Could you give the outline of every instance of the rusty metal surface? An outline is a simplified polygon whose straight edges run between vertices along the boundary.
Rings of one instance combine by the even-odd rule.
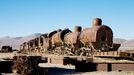
[[[70,45],[74,47],[75,47],[76,44],[80,44],[79,41],[79,36],[81,32],[82,28],[81,26],[76,26],[75,25],[74,32],[67,33],[64,37],[64,42],[66,45]]]
[[[62,45],[62,41],[60,37],[61,33],[62,32],[59,32],[57,33],[52,36],[52,41],[51,39],[52,45],[58,46],[61,46]]]
[[[69,33],[65,35],[64,40],[65,44],[73,46],[72,45],[78,44],[78,37],[80,33],[78,32],[72,32],[74,33]]]
[[[102,20],[100,18],[97,18],[93,19],[92,25],[94,26],[98,26],[102,25]]]
[[[82,43],[86,45],[86,43],[89,47],[90,43],[93,43],[95,49],[96,47],[97,49],[101,47],[102,47],[103,43],[108,46],[111,47],[112,47],[113,39],[113,33],[111,29],[107,26],[103,26],[105,25],[101,26],[96,26],[91,28],[87,28],[82,31],[79,38]]]
[[[95,50],[110,50],[112,46],[113,42],[113,33],[110,27],[106,26],[107,25],[102,25],[102,20],[98,18],[97,18],[93,20],[93,24],[94,26],[90,28],[88,28],[84,29],[83,31],[81,26],[75,26],[74,31],[73,33],[69,28],[67,28],[63,30],[60,29],[56,30],[53,31],[47,34],[43,34],[40,36],[36,38],[26,42],[22,44],[21,43],[20,50],[23,50],[29,52],[40,52],[48,50],[50,52],[49,50],[54,50],[55,47],[55,50],[57,46],[59,46],[63,48],[61,49],[66,48],[65,50],[69,50],[72,51],[73,49],[72,56],[74,52],[74,55],[82,54],[82,52],[80,54],[79,51],[83,50],[83,56],[84,54],[84,49],[87,48],[90,50],[94,51]],[[70,53],[71,55],[71,52],[68,52],[68,55]],[[65,51],[63,52],[67,52],[68,51]],[[91,54],[93,53],[91,52],[90,52]],[[85,48],[84,48],[82,47],[86,47]],[[58,49],[60,49],[59,47]],[[76,52],[77,50],[78,52]]]
[[[55,30],[51,32],[48,34],[48,37],[50,38],[59,31]]]
[[[82,31],[82,27],[80,26],[75,26],[74,32],[81,32]]]
[[[53,35],[51,40],[49,41],[52,42],[52,45],[59,46],[61,46],[62,45],[64,41],[64,37],[66,34],[72,32],[68,29],[65,29],[61,31],[56,33]]]
[[[121,45],[122,44],[113,43],[113,47],[109,50],[112,51],[117,51]]]

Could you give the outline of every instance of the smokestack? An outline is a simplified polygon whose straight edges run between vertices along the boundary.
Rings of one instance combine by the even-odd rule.
[[[59,32],[63,30],[61,29],[56,30]]]
[[[95,20],[94,18],[92,23],[94,28],[95,25],[96,26],[101,26],[102,24],[102,20],[99,18],[95,18]]]
[[[75,26],[75,30],[73,31],[77,32],[81,32],[82,28],[81,26]]]

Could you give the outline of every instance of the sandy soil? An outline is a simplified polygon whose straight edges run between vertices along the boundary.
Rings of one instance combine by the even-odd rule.
[[[16,53],[0,53],[0,59],[7,58],[12,59],[13,57]]]

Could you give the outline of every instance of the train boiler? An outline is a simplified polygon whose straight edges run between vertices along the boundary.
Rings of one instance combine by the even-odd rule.
[[[93,21],[93,26],[90,28],[83,29],[83,30],[80,35],[79,38],[80,41],[84,47],[91,48],[92,51],[101,50],[101,51],[104,50],[110,50],[108,49],[112,48],[113,42],[113,33],[110,27],[106,26],[107,25],[102,25],[102,20],[98,18],[95,18]]]
[[[75,53],[75,51],[79,49],[80,43],[79,39],[78,39],[80,34],[82,30],[82,27],[80,26],[75,26],[74,31],[75,32],[70,32],[65,35],[63,40],[66,46],[71,49],[71,52]]]
[[[53,48],[54,47],[64,46],[64,38],[66,34],[72,32],[72,31],[67,28],[66,29],[58,31],[57,33],[53,35],[51,40]]]

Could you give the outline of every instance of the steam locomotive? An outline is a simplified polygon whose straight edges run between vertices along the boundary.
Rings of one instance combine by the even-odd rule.
[[[30,52],[41,52],[48,51],[50,53],[58,53],[62,54],[77,55],[94,55],[92,54],[96,51],[108,51],[112,48],[113,44],[113,33],[110,27],[106,26],[107,25],[102,25],[102,20],[99,18],[95,18],[92,23],[92,27],[90,28],[86,28],[82,30],[82,27],[80,26],[75,26],[74,31],[72,31],[68,28],[62,30],[62,29],[55,30],[49,33],[43,34],[41,36],[31,40],[23,43],[22,45],[21,43],[20,49],[21,51]]]

